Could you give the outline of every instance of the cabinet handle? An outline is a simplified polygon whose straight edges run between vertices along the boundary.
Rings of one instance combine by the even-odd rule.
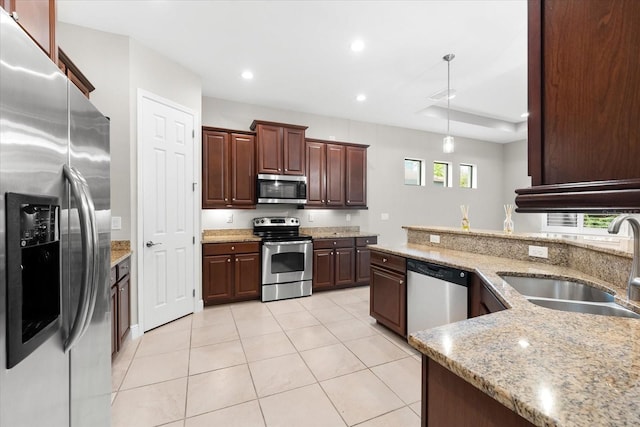
[[[278,167],[278,171],[281,171],[280,167],[279,169]]]
[[[347,203],[350,203],[350,200],[347,200]]]
[[[404,283],[403,280],[400,280],[399,283],[401,285]]]
[[[325,203],[325,201],[323,200],[321,200],[321,203]]]
[[[360,253],[360,250],[357,250],[357,253]]]
[[[368,244],[369,242],[369,240],[364,241]]]
[[[338,251],[336,251],[336,254],[338,255],[341,253]]]
[[[234,201],[237,199],[235,198],[231,199]]]
[[[287,170],[289,169],[285,168],[285,172],[289,171]]]
[[[230,257],[227,261],[229,264],[231,261]]]
[[[231,248],[232,251],[236,249],[235,248],[233,245]]]
[[[334,245],[336,245],[338,243],[334,241],[333,244]]]
[[[385,258],[384,257],[382,261],[384,262],[382,263],[385,263],[387,262],[387,259]]]
[[[225,201],[228,201],[228,198],[225,198]]]

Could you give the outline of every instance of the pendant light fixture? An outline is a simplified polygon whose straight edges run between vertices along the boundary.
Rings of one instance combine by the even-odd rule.
[[[447,95],[447,134],[443,140],[443,153],[454,153],[454,137],[450,135],[450,101],[451,97],[450,76],[450,65],[451,61],[456,57],[451,53],[444,56],[443,60],[447,61]]]

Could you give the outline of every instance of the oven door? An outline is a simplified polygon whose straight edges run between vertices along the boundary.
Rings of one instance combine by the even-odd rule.
[[[262,285],[304,281],[312,279],[312,262],[313,250],[312,241],[308,240],[299,240],[295,241],[264,242],[262,252]]]

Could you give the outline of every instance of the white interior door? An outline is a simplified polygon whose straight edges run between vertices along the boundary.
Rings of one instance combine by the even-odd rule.
[[[143,259],[143,327],[146,331],[190,313],[194,310],[194,200],[194,170],[193,166],[194,146],[194,115],[173,106],[143,95],[138,106],[141,130],[139,143],[143,144],[142,174],[143,180],[142,187],[143,211],[138,214],[142,215],[143,229],[142,255]]]

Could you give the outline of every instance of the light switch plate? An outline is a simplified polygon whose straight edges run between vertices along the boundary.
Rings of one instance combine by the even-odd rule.
[[[351,214],[346,214],[345,218],[346,222],[350,222],[351,220]]]
[[[537,246],[529,245],[529,256],[541,258],[548,258],[548,248],[543,246]]]
[[[381,213],[381,220],[389,220],[389,214],[387,213]]]
[[[310,213],[308,215],[308,220],[309,222],[313,222],[314,220],[314,215]]]
[[[113,216],[111,219],[111,229],[114,230],[121,230],[122,226],[121,221],[122,218],[118,216]]]
[[[233,214],[227,214],[226,218],[226,222],[229,223],[233,223]]]
[[[440,237],[439,235],[435,235],[431,234],[430,237],[430,243],[434,243],[439,244],[440,242]]]

